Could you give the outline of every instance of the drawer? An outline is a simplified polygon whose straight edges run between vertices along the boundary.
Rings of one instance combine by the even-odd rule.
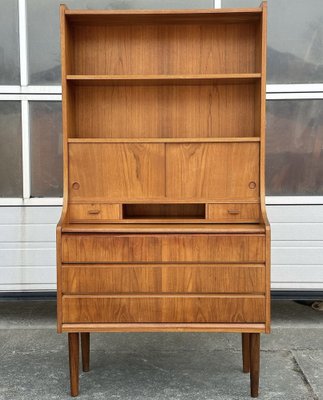
[[[230,265],[209,265],[205,264],[195,265],[126,265],[115,264],[111,265],[62,265],[62,290],[64,294],[89,294],[94,293],[98,294],[119,293],[265,293],[265,266],[261,264],[245,265],[234,264]]]
[[[208,204],[207,208],[208,212],[208,219],[218,222],[259,222],[260,205],[255,203],[224,203],[222,204]]]
[[[62,234],[62,263],[140,263],[144,262],[151,263],[190,263],[201,262],[205,263],[220,262],[225,263],[232,262],[247,263],[245,262],[260,263],[265,262],[265,236],[260,234],[176,234],[77,234]]]
[[[154,323],[226,323],[259,323],[265,321],[265,296],[242,296],[198,295],[176,296],[172,295],[130,296],[123,295],[107,296],[71,296],[65,295],[62,300],[63,312],[63,323]]]
[[[91,203],[93,204],[69,204],[69,218],[72,223],[78,222],[95,221],[99,222],[113,221],[120,219],[120,206],[121,205],[117,204]]]

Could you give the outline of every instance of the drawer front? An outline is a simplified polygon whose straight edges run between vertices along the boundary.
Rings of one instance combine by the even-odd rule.
[[[62,263],[129,263],[133,262],[138,263],[144,262],[151,263],[162,262],[169,263],[220,262],[261,263],[265,261],[265,235],[220,235],[212,234],[208,235],[198,234],[193,235],[185,234],[153,234],[149,235],[139,234],[125,234],[121,235],[109,234],[63,234],[62,239]]]
[[[99,222],[101,221],[103,222],[119,220],[120,218],[120,204],[111,204],[95,203],[90,204],[69,204],[69,215],[70,221],[74,223],[77,222],[95,221]]]
[[[231,322],[240,323],[259,323],[265,321],[265,300],[264,296],[205,296],[198,295],[184,296],[117,296],[103,296],[99,297],[91,296],[63,296],[63,323],[129,323],[133,322],[142,323],[158,322],[159,323],[208,323],[227,323]]]
[[[247,265],[171,265],[164,266],[156,265],[120,265],[62,265],[62,290],[64,294],[89,294],[94,293],[98,294],[119,293],[265,293],[265,266],[261,264]]]
[[[213,221],[220,222],[259,222],[260,204],[236,203],[230,203],[226,204],[224,203],[222,204],[208,204],[207,208],[208,212],[208,219]]]

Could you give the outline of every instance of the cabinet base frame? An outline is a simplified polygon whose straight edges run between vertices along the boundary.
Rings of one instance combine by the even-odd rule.
[[[79,335],[81,335],[81,341],[82,361],[83,371],[86,372],[90,369],[89,361],[90,357],[90,332],[83,333],[73,332],[68,332],[69,355],[70,377],[70,386],[71,396],[74,397],[78,396],[79,392]],[[242,344],[243,366],[243,372],[250,372],[250,387],[251,397],[258,397],[259,391],[259,377],[260,355],[260,333],[242,333]]]
[[[242,324],[238,323],[226,324],[222,323],[218,324],[214,323],[210,324],[200,323],[126,323],[107,323],[85,324],[70,324],[64,323],[57,333],[68,332],[66,333],[79,332],[198,332],[239,333],[270,333],[270,326],[266,326],[266,323],[248,324]]]

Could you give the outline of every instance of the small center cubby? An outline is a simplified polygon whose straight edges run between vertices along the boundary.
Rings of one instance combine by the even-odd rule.
[[[205,219],[206,215],[205,204],[192,204],[186,203],[188,204],[122,204],[122,218],[125,219]]]

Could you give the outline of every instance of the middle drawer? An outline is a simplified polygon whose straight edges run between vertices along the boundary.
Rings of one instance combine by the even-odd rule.
[[[211,265],[205,264],[201,265],[169,265],[165,266],[148,264],[144,265],[123,265],[117,264],[103,265],[62,265],[62,294],[98,294],[121,293],[265,293],[265,266],[261,264],[253,264]]]
[[[193,263],[230,263],[234,262],[243,263],[263,263],[265,259],[265,236],[253,234],[225,234],[149,234],[62,234],[62,263],[69,263]]]

